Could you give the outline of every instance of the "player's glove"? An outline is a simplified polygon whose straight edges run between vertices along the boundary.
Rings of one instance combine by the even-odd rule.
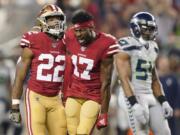
[[[167,101],[164,95],[161,95],[157,97],[157,99],[162,106],[162,108],[163,114],[165,118],[168,118],[173,116],[173,110]]]
[[[166,101],[162,103],[163,114],[165,118],[168,118],[173,116],[173,110],[167,101]]]
[[[108,114],[106,113],[102,114],[100,114],[97,121],[96,125],[97,129],[100,129],[106,127],[108,124]]]
[[[137,103],[132,106],[133,113],[135,117],[137,120],[138,121],[142,124],[146,124],[147,122],[147,118],[146,117],[144,108],[142,107],[143,106]]]
[[[9,115],[10,122],[11,121],[15,123],[18,124],[22,123],[21,122],[21,117],[20,110],[18,109],[11,109]]]

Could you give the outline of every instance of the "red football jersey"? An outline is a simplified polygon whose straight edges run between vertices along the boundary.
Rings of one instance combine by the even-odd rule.
[[[30,70],[30,74],[28,82],[28,88],[40,94],[47,96],[54,96],[58,94],[60,89],[62,89],[63,78],[65,66],[65,47],[61,40],[52,40],[52,39],[48,37],[48,35],[42,32],[29,32],[24,34],[21,40],[20,44],[22,48],[27,47],[32,50],[33,54],[34,54],[31,65]]]
[[[67,52],[71,57],[72,67],[72,74],[69,81],[68,88],[65,92],[66,97],[74,97],[86,99],[90,99],[100,103],[101,101],[100,91],[101,87],[100,76],[100,65],[102,60],[108,57],[112,57],[113,54],[118,51],[117,45],[115,45],[116,41],[116,39],[112,36],[108,34],[102,33],[97,33],[97,38],[91,43],[86,47],[81,46],[78,41],[74,34],[74,30],[72,29],[68,29],[70,30],[67,30],[65,35],[63,39],[66,45]],[[71,64],[68,65],[71,66]]]

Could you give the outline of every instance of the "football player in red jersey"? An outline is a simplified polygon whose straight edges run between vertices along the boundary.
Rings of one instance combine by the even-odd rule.
[[[23,82],[29,70],[30,70],[30,74],[28,82],[28,87],[26,91],[25,97],[26,115],[27,131],[29,135],[45,135],[48,130],[48,135],[66,135],[67,131],[66,125],[66,121],[64,108],[60,99],[58,95],[60,90],[62,89],[62,85],[65,66],[65,47],[62,41],[62,38],[64,34],[66,21],[65,16],[61,9],[54,5],[49,4],[43,7],[38,16],[37,20],[41,23],[42,31],[40,32],[35,31],[29,32],[24,34],[21,40],[20,45],[22,48],[21,61],[17,64],[16,73],[15,79],[12,91],[12,109],[10,113],[10,120],[16,123],[21,123],[21,117],[19,108],[20,100],[22,94],[23,88]]]
[[[65,108],[67,123],[68,133],[71,135],[89,135],[99,116],[97,127],[99,128],[107,126],[107,116],[108,108],[110,97],[110,91],[109,89],[111,81],[111,71],[113,59],[112,55],[118,51],[117,45],[113,45],[116,43],[116,39],[111,35],[96,31],[94,23],[93,18],[89,13],[83,10],[77,10],[73,15],[72,20],[73,26],[66,31],[65,35],[63,40],[66,45],[66,50],[67,55],[71,58],[66,67],[72,67],[72,73],[68,78],[71,80],[66,79],[68,86],[64,94],[67,99],[66,101]],[[66,72],[71,73],[70,69],[65,71]]]

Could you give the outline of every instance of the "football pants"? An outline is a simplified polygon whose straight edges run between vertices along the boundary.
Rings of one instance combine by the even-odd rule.
[[[26,115],[27,131],[29,135],[45,135],[48,130],[48,135],[66,135],[67,131],[66,124],[65,111],[59,96],[51,97],[49,97],[43,96],[32,91],[27,89],[26,94],[25,105],[26,103]]]
[[[100,104],[99,104],[96,102],[91,100],[87,100],[74,98],[68,98],[66,102],[65,109],[67,122],[67,126],[69,135],[77,135],[75,134],[89,135],[95,124],[100,110]]]

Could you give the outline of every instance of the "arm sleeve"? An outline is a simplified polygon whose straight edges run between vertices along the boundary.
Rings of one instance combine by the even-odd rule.
[[[110,42],[109,43],[109,44],[106,48],[102,56],[103,59],[110,57],[111,57],[115,54],[119,52],[120,49],[118,44],[117,43],[116,39],[114,38],[112,38]]]
[[[20,42],[20,46],[23,48],[27,47],[30,48],[31,48],[33,44],[32,41],[32,36],[31,32],[28,32],[24,34],[23,35]]]
[[[133,54],[133,51],[139,48],[138,47],[138,46],[132,44],[130,40],[128,40],[128,37],[123,37],[125,38],[120,38],[118,41],[119,48],[121,48],[120,51],[126,53],[130,56],[134,55]]]

